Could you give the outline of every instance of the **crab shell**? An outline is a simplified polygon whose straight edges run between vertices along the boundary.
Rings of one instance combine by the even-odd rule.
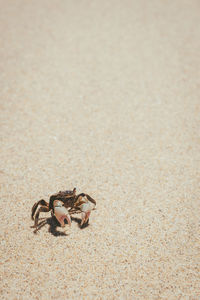
[[[59,191],[58,193],[54,194],[50,197],[49,204],[49,208],[53,210],[54,212],[54,201],[56,200],[60,200],[65,203],[65,207],[72,207],[75,199],[76,197],[76,188],[72,189],[74,190]]]

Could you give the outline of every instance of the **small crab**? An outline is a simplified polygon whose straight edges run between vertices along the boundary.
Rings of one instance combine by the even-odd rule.
[[[35,222],[34,227],[37,228],[38,226],[38,221],[40,212],[47,212],[51,211],[52,216],[55,215],[55,216],[63,228],[64,224],[65,226],[64,220],[66,219],[69,225],[71,225],[71,219],[70,215],[74,214],[81,213],[82,218],[81,223],[81,227],[85,224],[87,224],[92,210],[94,210],[96,205],[96,201],[91,197],[87,194],[83,193],[76,195],[76,187],[72,190],[60,191],[58,193],[51,195],[49,199],[49,204],[43,199],[40,200],[33,205],[31,217]],[[36,209],[40,206],[38,210]]]

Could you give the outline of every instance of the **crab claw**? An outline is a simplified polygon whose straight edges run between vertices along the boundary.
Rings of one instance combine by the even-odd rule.
[[[69,226],[71,227],[71,218],[69,214],[70,213],[66,214],[64,219],[66,219]]]
[[[64,223],[65,219],[66,219],[69,226],[71,227],[71,218],[68,212],[66,213],[62,214],[64,215],[59,215],[58,217],[56,216],[58,220],[61,225],[61,227],[65,227],[65,221]]]
[[[92,212],[90,211],[94,209],[94,205],[92,203],[88,202],[87,203],[83,203],[80,207],[82,219],[81,222],[81,226],[82,228],[83,224],[87,223],[89,219],[91,213]]]
[[[71,218],[69,212],[67,208],[63,206],[63,202],[59,201],[60,200],[55,200],[54,203],[54,213],[57,219],[63,228],[65,225],[64,220],[66,219],[68,223],[69,226],[71,226]]]

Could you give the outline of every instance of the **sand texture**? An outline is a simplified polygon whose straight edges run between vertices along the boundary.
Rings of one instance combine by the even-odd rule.
[[[0,88],[1,134],[0,175],[1,180],[0,209],[1,220],[0,241],[1,264],[0,298],[9,300],[50,299],[200,299],[199,259],[200,167],[200,0],[149,1],[145,0],[73,0],[0,0]],[[89,226],[79,229],[79,215],[73,219],[71,229],[58,227],[49,213],[41,213],[39,222],[47,221],[35,235],[31,216],[32,205],[42,198],[48,201],[50,195],[61,190],[74,189],[92,196],[97,202],[97,209],[91,213]]]

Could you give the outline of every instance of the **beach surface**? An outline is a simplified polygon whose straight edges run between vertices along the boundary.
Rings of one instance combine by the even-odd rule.
[[[199,299],[200,273],[199,261],[200,167],[200,35],[199,17],[200,5],[199,0],[151,1],[122,0],[94,1],[0,0],[0,77],[1,147],[0,160],[1,200],[0,211],[1,219],[0,242],[1,263],[0,299],[7,299],[148,299]],[[41,199],[49,200],[50,195],[61,190],[72,190],[75,186],[78,193],[85,192],[97,201],[96,210],[91,213],[88,227],[80,229],[80,215],[75,215],[70,229],[68,225],[63,228],[56,226],[50,212],[40,214],[40,228],[35,234],[30,211],[34,203]]]

